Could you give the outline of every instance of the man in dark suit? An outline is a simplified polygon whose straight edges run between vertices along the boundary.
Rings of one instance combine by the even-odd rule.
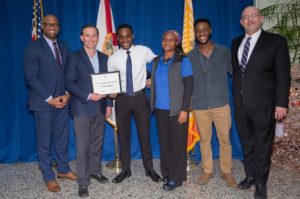
[[[83,48],[73,53],[68,56],[67,65],[65,75],[65,84],[68,91],[71,95],[71,112],[73,116],[76,137],[77,159],[77,171],[78,177],[77,182],[79,186],[78,194],[80,198],[89,196],[88,187],[90,183],[90,177],[94,178],[101,183],[105,183],[109,180],[101,174],[101,161],[103,138],[105,123],[105,118],[110,116],[112,109],[112,102],[105,95],[97,93],[93,93],[93,89],[91,79],[91,74],[98,73],[107,72],[107,56],[95,49],[99,39],[99,31],[95,26],[87,25],[81,29],[81,34],[80,38],[83,44]]]
[[[267,190],[266,185],[270,169],[272,149],[275,132],[275,126],[276,120],[280,121],[285,118],[287,113],[290,82],[290,62],[286,39],[280,35],[266,32],[261,29],[264,18],[256,7],[250,6],[243,10],[240,21],[245,31],[245,35],[240,36],[233,40],[232,45],[233,85],[233,90],[235,109],[235,117],[243,148],[244,156],[244,166],[246,177],[238,186],[241,189],[248,189],[255,184],[255,198],[267,198]]]
[[[72,172],[69,166],[68,161],[69,122],[69,113],[68,106],[69,94],[65,91],[63,73],[68,52],[65,45],[57,41],[57,36],[59,32],[60,28],[58,19],[53,15],[48,15],[44,17],[42,27],[43,31],[43,35],[39,40],[31,42],[25,52],[24,59],[24,66],[25,78],[29,88],[29,109],[33,111],[37,138],[37,147],[38,157],[41,173],[49,191],[56,192],[60,191],[60,187],[55,179],[55,175],[51,168],[52,159],[55,159],[57,166],[57,174],[58,178],[67,178],[72,180],[76,180],[76,174]],[[55,154],[51,155],[52,147]]]

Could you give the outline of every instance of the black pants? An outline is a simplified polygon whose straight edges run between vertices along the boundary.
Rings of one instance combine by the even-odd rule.
[[[163,177],[169,177],[169,179],[179,183],[187,179],[187,135],[188,126],[187,122],[180,125],[177,120],[178,120],[178,115],[170,117],[168,110],[155,109],[156,120],[158,129],[159,140],[160,144],[160,163],[161,173]]]
[[[254,177],[256,184],[260,184],[265,185],[268,179],[271,161],[272,148],[275,132],[275,128],[274,109],[262,110],[250,110],[242,106],[237,108],[236,106],[235,117],[240,138],[242,143],[244,156],[244,166],[245,172],[247,177]]]
[[[144,166],[146,170],[152,170],[153,166],[152,154],[150,140],[150,108],[145,91],[144,91],[135,96],[118,95],[116,99],[116,119],[118,130],[119,139],[120,145],[120,158],[122,165],[122,171],[130,171],[130,161],[131,163],[130,151],[131,147],[130,146],[131,142],[130,141],[131,125],[130,127],[131,119],[132,114],[135,120],[138,132],[138,136],[141,147],[142,157]]]

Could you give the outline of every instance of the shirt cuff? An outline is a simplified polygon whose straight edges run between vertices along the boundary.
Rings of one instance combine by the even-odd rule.
[[[53,99],[53,96],[52,95],[46,99],[45,102],[47,102],[52,99]]]
[[[91,97],[91,93],[90,93],[87,98],[86,101],[89,101]]]

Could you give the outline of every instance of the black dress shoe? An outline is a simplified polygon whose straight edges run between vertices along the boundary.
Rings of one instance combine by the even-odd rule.
[[[267,190],[266,185],[258,185],[260,184],[256,185],[255,189],[254,198],[257,199],[267,199]]]
[[[91,177],[95,179],[99,182],[103,184],[106,183],[110,182],[109,181],[108,178],[107,178],[100,173],[100,174],[91,175]]]
[[[250,187],[255,184],[255,181],[253,177],[246,177],[244,180],[239,183],[237,187],[240,189],[244,190],[252,188]]]
[[[121,182],[126,178],[131,176],[131,171],[122,171],[120,174],[115,177],[112,181],[114,183],[120,183]]]
[[[86,186],[79,186],[78,192],[78,196],[81,198],[88,197],[89,196],[88,187]]]
[[[177,183],[174,181],[168,181],[167,183],[163,185],[163,189],[166,191],[171,191],[177,188],[178,186],[179,188],[182,184],[182,182],[178,183]]]
[[[169,181],[169,178],[167,176],[165,177],[160,181],[164,182],[162,183],[165,184]]]
[[[151,170],[147,170],[146,172],[146,176],[151,178],[151,180],[155,182],[159,182],[161,179],[161,178],[153,169]]]

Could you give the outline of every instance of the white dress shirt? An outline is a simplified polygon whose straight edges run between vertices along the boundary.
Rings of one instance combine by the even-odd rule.
[[[238,51],[238,56],[239,64],[241,64],[242,52],[243,54],[244,47],[246,43],[248,37],[251,37],[250,41],[250,45],[248,54],[247,61],[248,62],[251,55],[258,39],[262,31],[260,28],[257,32],[250,36],[250,35],[245,34],[245,38],[244,36],[243,40],[240,45]]]
[[[145,88],[147,71],[146,73],[146,64],[151,62],[154,57],[156,56],[152,51],[150,48],[144,46],[138,45],[136,45],[127,50],[121,49],[117,51],[112,55],[109,57],[108,62],[108,71],[120,71],[121,81],[122,92],[126,92],[126,70],[127,52],[129,49],[132,63],[133,89],[133,91],[136,92]]]

